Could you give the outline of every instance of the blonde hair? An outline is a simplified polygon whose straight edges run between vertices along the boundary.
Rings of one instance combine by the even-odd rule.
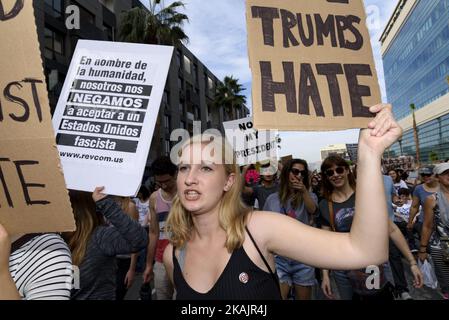
[[[245,229],[246,219],[250,210],[248,207],[243,204],[241,197],[242,185],[242,181],[239,167],[235,163],[234,153],[232,148],[223,137],[216,135],[211,135],[207,136],[201,135],[197,135],[187,140],[182,146],[179,151],[179,157],[182,153],[182,150],[188,146],[198,143],[209,146],[213,145],[215,151],[221,151],[221,158],[227,177],[231,174],[235,174],[235,180],[231,188],[223,194],[219,207],[219,221],[220,227],[224,229],[226,233],[226,248],[230,252],[242,246],[245,238]],[[178,195],[176,195],[166,222],[166,232],[168,233],[170,242],[176,247],[181,248],[189,241],[194,227],[192,216],[182,205]],[[225,159],[232,159],[232,163],[227,163]]]

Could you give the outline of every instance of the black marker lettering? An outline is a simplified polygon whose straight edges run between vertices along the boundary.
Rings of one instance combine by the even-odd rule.
[[[10,195],[3,172],[0,164],[0,179],[2,183],[3,188],[9,207],[13,208],[13,202]],[[0,162],[9,162],[10,160],[11,159],[5,158],[0,158]]]
[[[341,64],[317,64],[316,67],[319,75],[326,75],[327,79],[331,101],[333,109],[333,116],[343,116],[344,114],[342,105],[341,94],[339,85],[337,77],[338,74],[344,74]]]
[[[297,110],[296,87],[294,75],[294,67],[293,62],[283,62],[284,78],[284,82],[274,82],[272,72],[271,62],[260,61],[261,73],[262,111],[274,112],[276,111],[275,102],[275,94],[284,94],[286,97],[287,112],[296,114]]]
[[[264,44],[270,46],[274,46],[274,19],[279,19],[279,9],[270,7],[264,7],[255,6],[251,7],[252,17],[255,18],[262,18],[262,28],[264,39]]]
[[[325,116],[323,107],[320,96],[318,87],[312,68],[310,64],[302,63],[300,74],[301,72],[299,87],[299,114],[310,115],[309,102],[310,98],[315,108],[315,112],[318,117],[323,117]]]
[[[35,165],[40,163],[37,161],[21,160],[23,161],[14,161],[14,163],[16,167],[22,187],[25,200],[27,205],[33,205],[38,204],[45,205],[50,204],[50,202],[45,200],[31,200],[29,193],[28,188],[45,188],[45,184],[27,183],[25,180],[22,170],[21,166],[30,165]]]
[[[6,99],[11,102],[15,103],[22,106],[24,110],[24,112],[22,116],[18,116],[14,114],[11,113],[9,114],[12,119],[19,122],[24,122],[28,120],[30,114],[29,110],[29,106],[26,101],[19,97],[15,96],[11,93],[12,87],[16,87],[20,89],[24,86],[19,82],[10,82],[5,88],[3,93]]]
[[[348,84],[349,90],[353,117],[374,117],[375,115],[370,112],[368,107],[363,105],[362,97],[367,96],[367,97],[371,96],[371,92],[369,87],[361,85],[358,82],[357,76],[372,76],[370,65],[356,64],[345,64],[344,68]]]
[[[305,17],[307,22],[308,36],[305,35],[304,25],[302,20],[302,16],[299,12],[297,15],[298,27],[299,31],[300,39],[303,45],[306,47],[313,45],[314,41],[314,30],[312,16],[308,14]]]
[[[317,38],[317,43],[320,47],[324,45],[324,41],[323,37],[327,37],[330,35],[331,39],[331,43],[332,47],[337,47],[337,43],[335,25],[335,20],[333,15],[329,15],[325,21],[323,22],[322,18],[320,14],[316,14],[314,15],[315,19]]]
[[[280,11],[281,15],[282,22],[283,36],[283,46],[286,48],[290,48],[290,42],[292,46],[297,46],[300,44],[299,43],[291,31],[291,29],[297,25],[297,23],[295,15],[291,12],[290,11],[281,9]]]
[[[3,5],[1,0],[0,1],[0,21],[4,21],[15,18],[20,12],[23,9],[24,5],[24,0],[17,0],[10,12],[6,13],[5,13]]]

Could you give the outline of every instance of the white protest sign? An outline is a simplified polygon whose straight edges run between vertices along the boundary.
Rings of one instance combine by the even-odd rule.
[[[56,138],[68,189],[91,191],[97,186],[105,186],[105,193],[123,196],[132,196],[136,194],[141,182],[154,130],[173,52],[173,47],[124,43],[80,40],[75,51],[53,119],[53,126],[56,132]]]
[[[223,126],[225,130],[226,138],[233,148],[237,163],[241,166],[269,160],[277,161],[277,153],[279,146],[279,141],[278,132],[275,130],[258,130],[254,128],[252,118],[249,117],[232,121],[224,122]]]

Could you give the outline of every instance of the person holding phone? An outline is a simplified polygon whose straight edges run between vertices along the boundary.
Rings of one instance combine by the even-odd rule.
[[[301,159],[291,159],[283,168],[280,179],[280,185],[279,192],[270,195],[265,202],[264,211],[271,211],[286,215],[307,225],[311,225],[311,217],[316,212],[318,199],[313,192],[309,192],[309,174],[307,162]],[[280,283],[281,294],[283,299],[287,299],[291,289],[294,288],[295,298],[299,300],[311,300],[312,288],[316,281],[314,268],[294,260],[279,255],[275,257],[276,268]]]

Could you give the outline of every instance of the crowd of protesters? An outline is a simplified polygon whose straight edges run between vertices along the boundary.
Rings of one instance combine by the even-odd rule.
[[[184,299],[319,299],[314,287],[322,291],[326,299],[373,300],[411,299],[410,287],[422,288],[425,277],[418,266],[418,262],[428,261],[435,271],[442,298],[448,299],[449,288],[449,163],[421,167],[419,183],[411,185],[405,182],[404,173],[396,169],[381,172],[381,157],[384,150],[400,136],[400,129],[394,121],[388,108],[378,107],[374,111],[392,119],[388,128],[375,122],[370,129],[377,134],[362,131],[358,150],[369,155],[360,157],[355,170],[343,157],[330,156],[323,161],[320,172],[310,171],[307,161],[300,159],[292,159],[284,163],[253,164],[239,168],[233,164],[224,164],[212,156],[197,164],[190,161],[190,154],[201,152],[206,141],[190,139],[181,149],[179,165],[175,165],[169,157],[159,157],[151,166],[153,184],[141,187],[136,198],[107,196],[99,186],[91,193],[70,190],[69,194],[76,221],[76,232],[61,234],[42,234],[10,235],[0,224],[0,299],[28,299],[122,300],[138,274],[143,280],[139,299]],[[368,286],[372,274],[369,270],[375,270],[377,285]],[[410,284],[405,278],[405,268],[409,268],[413,279]],[[215,142],[218,149],[226,142],[217,138]]]

